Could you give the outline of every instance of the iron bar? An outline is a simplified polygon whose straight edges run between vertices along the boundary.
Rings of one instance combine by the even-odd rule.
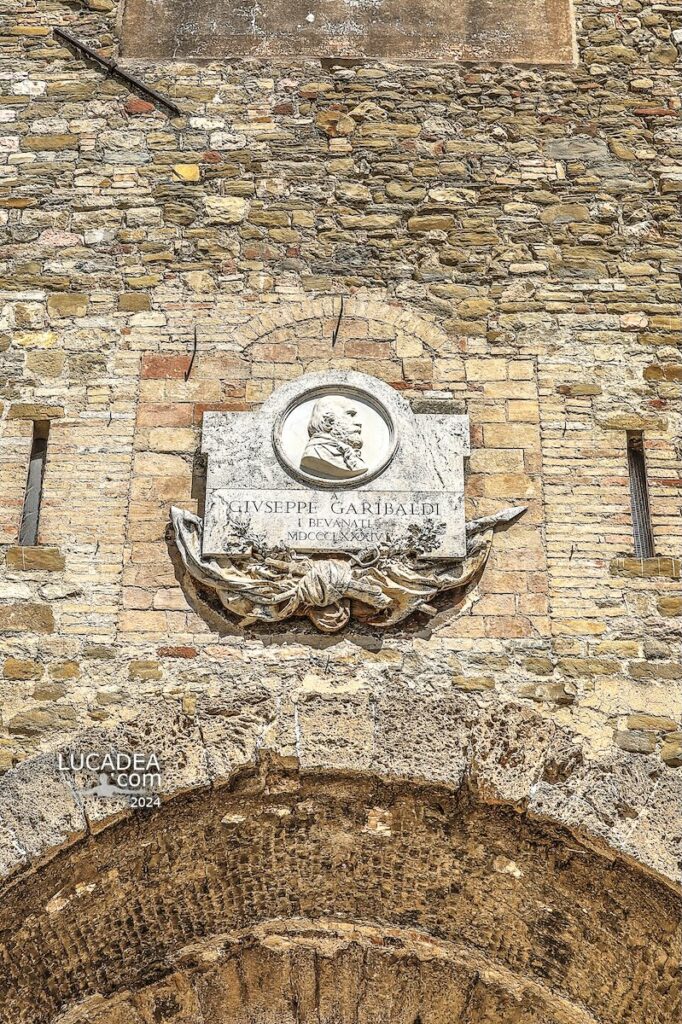
[[[342,294],[340,308],[338,318],[335,328],[333,332],[331,343],[332,347],[334,347],[336,343],[339,331],[344,313],[344,297]]]
[[[81,41],[64,29],[57,27],[53,27],[53,32],[56,37],[76,50],[87,59],[91,61],[106,71],[111,76],[119,79],[157,104],[165,108],[177,116],[182,114],[180,108],[169,99],[128,72],[122,69],[116,62],[103,57],[91,47]]]
[[[197,328],[195,325],[194,330],[193,350],[191,356],[187,369],[184,376],[185,381],[187,381],[191,373],[197,352],[198,344],[198,337]]]

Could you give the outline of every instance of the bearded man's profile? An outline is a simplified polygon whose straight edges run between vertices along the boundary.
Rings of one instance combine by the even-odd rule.
[[[337,479],[357,477],[366,473],[368,468],[361,456],[362,441],[362,425],[358,417],[358,408],[351,402],[340,397],[326,396],[319,399],[313,407],[308,427],[309,439],[300,462],[300,468],[321,476]]]

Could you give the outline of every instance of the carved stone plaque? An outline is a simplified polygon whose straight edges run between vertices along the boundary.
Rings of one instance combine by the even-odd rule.
[[[409,404],[393,389],[372,377],[350,371],[308,375],[279,388],[257,413],[205,413],[201,446],[207,457],[205,519],[176,506],[170,509],[174,535],[189,592],[223,615],[235,616],[243,627],[256,623],[272,626],[285,620],[307,618],[320,632],[339,633],[353,618],[366,627],[388,629],[415,614],[436,615],[432,600],[449,591],[463,592],[485,568],[496,528],[512,524],[526,509],[510,507],[464,523],[464,457],[469,451],[468,417],[460,415],[414,414]]]
[[[202,555],[210,558],[234,551],[240,537],[257,537],[270,549],[279,545],[303,552],[350,552],[418,539],[431,558],[463,558],[466,552],[463,500],[463,461],[470,448],[467,416],[415,415],[408,404],[392,387],[353,371],[305,376],[278,389],[257,413],[205,413],[201,447],[208,457],[206,503]]]

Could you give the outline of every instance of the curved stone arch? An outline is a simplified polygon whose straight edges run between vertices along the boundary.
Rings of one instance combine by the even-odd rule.
[[[393,329],[394,335],[391,343],[395,359],[418,357],[425,352],[429,354],[440,351],[448,344],[448,336],[433,316],[422,311],[418,313],[371,293],[363,292],[355,295],[343,297],[343,320],[356,320],[385,325]],[[272,309],[268,308],[259,311],[245,324],[234,330],[246,350],[253,344],[270,342],[283,343],[289,338],[295,338],[302,324],[318,323],[321,336],[328,336],[330,347],[333,329],[338,321],[341,310],[341,295],[319,297],[284,303]],[[325,323],[330,330],[323,331]]]
[[[405,972],[414,980],[406,1017],[401,1006],[372,1018],[429,1024],[446,1019],[439,993],[472,1024],[494,1020],[501,1024],[620,1024],[645,1018],[653,1024],[675,1020],[679,996],[674,984],[679,940],[679,900],[665,885],[623,861],[578,844],[569,830],[539,821],[507,804],[487,802],[471,789],[320,767],[301,770],[290,758],[269,757],[235,772],[226,784],[177,795],[151,816],[125,816],[55,852],[48,862],[13,879],[0,909],[0,1022],[13,1024],[155,1022],[173,1018],[154,1014],[170,998],[188,1013],[180,1020],[227,1024],[231,1004],[247,1011],[265,985],[283,1021],[359,1019],[345,1013],[302,1017],[298,1012],[325,957],[327,982],[317,992],[343,991],[350,1004],[371,997],[378,1011]]]
[[[430,696],[407,689],[387,694],[359,691],[351,685],[337,688],[311,673],[289,694],[274,694],[265,682],[234,686],[199,696],[190,715],[180,699],[153,703],[142,699],[126,707],[126,722],[108,730],[97,726],[63,738],[60,748],[27,759],[0,779],[0,880],[38,868],[63,848],[130,815],[126,803],[86,793],[99,779],[94,773],[59,770],[58,755],[70,751],[139,751],[157,754],[162,765],[162,798],[167,801],[183,793],[228,785],[236,774],[257,766],[263,758],[276,757],[305,771],[369,774],[377,778],[472,791],[484,805],[506,805],[531,817],[569,830],[581,844],[611,858],[622,859],[675,887],[682,878],[682,836],[669,834],[669,823],[682,799],[680,775],[651,758],[614,750],[597,759],[578,737],[529,706],[508,700],[501,703],[497,694],[456,691]]]
[[[491,963],[473,950],[420,935],[416,929],[353,925],[331,919],[300,919],[272,922],[195,943],[178,954],[171,973],[132,992],[117,992],[112,997],[90,996],[60,1017],[60,1024],[124,1024],[157,1024],[160,1007],[190,1015],[219,1024],[270,1020],[275,1012],[278,1024],[332,1021],[394,1021],[408,1024],[460,1020],[464,1011],[469,1023],[484,1020],[504,1024],[510,1011],[515,1022],[521,1012],[525,1024],[593,1024],[594,1017],[542,986]]]

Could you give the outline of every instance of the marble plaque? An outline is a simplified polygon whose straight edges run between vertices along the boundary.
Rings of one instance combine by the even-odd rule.
[[[364,551],[382,544],[407,545],[414,542],[433,558],[463,558],[466,552],[463,500],[463,461],[470,448],[467,416],[431,414],[415,415],[406,400],[382,381],[352,371],[308,375],[279,388],[257,413],[205,413],[201,447],[208,457],[206,507],[202,552],[204,558],[231,554],[249,537],[270,548],[280,545],[304,552],[336,553]]]

